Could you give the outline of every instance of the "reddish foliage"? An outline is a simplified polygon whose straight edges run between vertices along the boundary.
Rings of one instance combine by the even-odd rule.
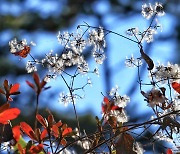
[[[69,127],[65,129],[64,130],[62,134],[63,138],[64,137],[70,134],[71,132],[72,134],[72,128]]]
[[[57,127],[61,127],[62,126],[62,122],[60,121],[59,121],[55,124]]]
[[[40,137],[41,140],[45,140],[44,139],[47,135],[48,134],[47,129],[44,129],[41,134]]]
[[[7,109],[1,112],[0,115],[0,123],[5,124],[7,124],[9,120],[14,120],[12,119],[18,118],[16,117],[20,114],[20,110],[17,108],[10,108],[12,109]]]
[[[169,148],[168,148],[166,152],[166,154],[173,154],[172,150]]]
[[[21,122],[20,125],[21,129],[23,130],[25,134],[29,136],[31,139],[36,140],[37,139],[33,130],[30,125],[29,125],[25,122]]]
[[[11,86],[13,87],[11,87],[9,92],[11,96],[13,93],[19,92],[18,91],[20,86],[21,85],[17,83],[13,85]]]
[[[119,154],[129,153],[130,154],[135,154],[137,153],[133,151],[133,145],[135,140],[134,139],[130,134],[126,133],[122,133],[118,139],[115,145],[116,149],[116,152]]]
[[[48,124],[46,120],[39,114],[37,114],[36,117],[37,120],[41,123],[44,128],[47,128],[48,126]]]
[[[103,113],[107,113],[111,111],[112,110],[117,110],[122,111],[122,108],[119,107],[115,105],[114,106],[114,102],[109,100],[107,97],[104,97],[104,104],[102,104],[102,111]]]
[[[18,141],[20,138],[21,133],[20,132],[20,126],[14,126],[12,129],[14,139],[18,142]]]
[[[44,81],[44,78],[40,83],[40,80],[39,75],[35,72],[34,71],[33,77],[35,84],[35,85],[32,83],[28,81],[25,82],[39,95],[46,84],[47,82]]]
[[[14,54],[15,56],[19,56],[23,58],[26,58],[27,56],[30,52],[30,46],[27,46],[27,45],[23,47],[25,48],[17,52],[11,54]]]
[[[67,143],[67,141],[63,138],[60,142],[61,145],[65,146]]]
[[[35,90],[35,88],[34,84],[30,83],[32,82],[27,81],[26,82],[31,88]]]
[[[42,151],[43,147],[43,144],[39,144],[36,146],[31,146],[30,150],[28,151],[32,154],[36,154]]]
[[[9,96],[12,95],[17,95],[21,93],[18,91],[20,86],[21,85],[17,83],[13,85],[11,83],[9,86],[8,80],[4,80],[3,87],[4,85],[4,90],[0,88],[0,93],[6,96],[6,100],[9,101],[13,101],[13,99]]]
[[[173,89],[180,94],[180,84],[176,82],[173,82],[172,85]]]
[[[60,134],[59,129],[56,125],[55,125],[52,126],[53,135],[57,138],[58,138]]]
[[[31,147],[27,147],[23,148],[19,143],[18,145],[18,149],[20,153],[21,154],[28,154],[26,153],[31,154],[36,154],[42,151],[43,149],[43,144],[33,145],[29,146]]]

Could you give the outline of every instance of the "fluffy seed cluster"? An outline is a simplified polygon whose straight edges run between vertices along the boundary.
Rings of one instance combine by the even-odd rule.
[[[85,38],[85,33],[82,34],[81,32],[75,33],[71,33],[65,32],[63,33],[59,32],[57,36],[57,39],[59,43],[63,46],[63,49],[61,54],[55,54],[51,51],[40,61],[42,62],[32,61],[28,61],[26,67],[28,73],[30,73],[37,70],[36,64],[40,64],[48,68],[50,74],[52,74],[48,76],[50,78],[46,80],[48,80],[53,76],[53,77],[58,75],[65,71],[65,69],[69,67],[76,66],[79,73],[84,74],[88,73],[89,69],[89,66],[83,55],[85,49],[91,47],[92,47],[92,56],[95,60],[97,64],[102,64],[105,59],[105,56],[104,49],[106,46],[105,38],[104,32],[102,27],[99,28],[90,30],[87,36]],[[15,49],[16,40],[13,41],[9,43],[13,46],[11,52],[16,52],[14,51],[17,47]],[[24,41],[21,41],[22,46],[27,45],[27,43],[24,39]],[[93,73],[98,73],[97,68],[95,68]],[[22,49],[21,45],[18,49]]]
[[[142,60],[139,58],[134,58],[133,53],[130,58],[126,57],[125,63],[126,67],[133,68],[134,67],[138,67],[142,65]]]
[[[145,19],[149,19],[155,14],[158,16],[163,16],[165,14],[162,4],[158,2],[156,2],[155,5],[150,4],[152,3],[146,4],[146,3],[142,5],[142,13],[143,17],[147,18]]]
[[[168,80],[175,81],[179,80],[180,78],[180,66],[177,64],[172,64],[169,62],[168,61],[167,65],[165,65],[158,63],[158,64],[153,71],[154,72],[150,75],[153,75],[156,79],[158,81],[162,83],[167,83]]]
[[[154,38],[154,35],[157,34],[158,31],[157,31],[159,28],[161,32],[162,30],[162,26],[158,21],[156,18],[153,18],[153,20],[151,24],[146,30],[140,31],[138,27],[129,28],[126,32],[127,35],[131,37],[134,36],[137,40],[138,42],[142,42],[144,41],[148,43],[153,42]],[[146,4],[146,3],[142,5],[142,16],[146,18],[146,19],[150,19],[154,14],[154,17],[157,16],[163,16],[165,14],[162,4],[158,2],[156,2],[155,5],[150,4],[152,3]]]
[[[26,39],[24,39],[18,42],[16,38],[15,38],[9,42],[10,50],[11,53],[15,53],[20,51],[24,49],[24,47],[28,45]]]

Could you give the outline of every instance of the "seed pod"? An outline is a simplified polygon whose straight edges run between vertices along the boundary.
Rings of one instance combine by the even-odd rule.
[[[146,54],[144,52],[142,46],[141,46],[140,50],[141,56],[146,62],[148,65],[148,70],[152,70],[154,68],[154,64],[152,59]]]

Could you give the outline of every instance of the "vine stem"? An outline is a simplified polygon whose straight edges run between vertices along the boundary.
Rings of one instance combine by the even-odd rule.
[[[124,130],[119,134],[117,134],[110,138],[106,140],[101,142],[97,145],[90,149],[85,152],[86,153],[92,152],[94,150],[104,144],[114,139],[121,134],[130,130],[135,129],[138,127],[145,125],[160,119],[170,115],[173,114],[180,112],[180,110],[176,110],[178,111],[173,111],[167,114],[160,117],[155,118],[155,119],[144,122],[139,124],[135,124],[135,125],[125,130]]]
[[[103,30],[109,33],[111,33],[117,35],[126,39],[137,44],[139,44],[139,42],[129,38],[123,35],[113,31],[106,29],[102,28]],[[91,26],[86,23],[86,25],[79,25],[79,27],[85,27],[98,29],[100,28],[93,26]]]
[[[72,89],[70,88],[68,84],[63,75],[61,75],[62,78],[68,88],[68,89],[70,93],[72,102],[75,115],[78,127],[78,131],[80,135],[80,126],[77,113],[74,100],[73,97]]]
[[[135,124],[131,124],[118,127],[116,128],[118,129],[126,127],[131,127],[123,131],[119,134],[117,134],[114,136],[104,141],[103,141],[94,147],[85,152],[86,153],[90,152],[91,151],[92,151],[105,143],[110,141],[114,139],[116,137],[122,133],[127,132],[127,131],[135,129],[144,125],[151,124],[157,124],[156,121],[167,116],[172,115],[170,114],[175,114],[180,112],[180,110],[176,110],[178,111],[173,111],[164,115],[158,117],[154,119],[146,121],[146,122]],[[66,148],[74,144],[78,141],[88,137],[94,137],[92,136],[102,133],[100,132],[95,132],[95,133],[87,135],[88,136],[84,136],[80,138],[79,138],[68,144],[58,151],[57,153],[59,153],[65,149]],[[107,129],[103,131],[104,133],[110,130],[111,129]]]

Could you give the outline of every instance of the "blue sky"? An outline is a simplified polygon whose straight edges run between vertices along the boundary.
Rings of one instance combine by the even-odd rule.
[[[138,48],[136,44],[113,34],[107,35],[108,49],[108,58],[110,62],[110,66],[113,70],[112,79],[112,88],[117,84],[120,88],[119,93],[122,95],[126,94],[131,85],[135,79],[133,78],[137,73],[137,69],[131,69],[125,67],[124,63],[126,56],[130,57],[132,53],[136,57],[140,57]],[[103,97],[101,93],[106,94],[104,86],[104,79],[102,75],[103,71],[103,67],[99,65],[100,71],[100,77],[93,75],[89,75],[81,77],[76,81],[76,85],[82,85],[83,81],[85,83],[88,76],[91,78],[93,85],[92,87],[85,87],[85,99],[78,101],[76,105],[77,107],[78,113],[85,113],[88,111],[92,111],[96,115],[101,116],[101,104]],[[141,12],[137,15],[133,17],[121,19],[118,15],[109,12],[110,8],[108,1],[98,1],[91,6],[98,12],[101,14],[104,14],[104,23],[107,29],[117,32],[121,34],[125,35],[125,31],[129,28],[134,27],[139,27],[139,29],[143,30],[149,25],[149,21],[145,19],[141,16]],[[163,32],[156,35],[151,50],[150,55],[152,59],[156,62],[157,60],[166,64],[167,61],[172,61],[176,57],[172,53],[175,49],[175,42],[173,41],[156,42],[156,39],[158,39],[158,35],[166,35],[172,32],[173,27],[175,24],[175,19],[166,12],[166,15],[159,18],[159,20],[163,27]],[[36,56],[44,54],[51,50],[55,50],[60,47],[57,41],[56,36],[59,32],[54,33],[50,33],[42,31],[39,31],[35,33],[30,33],[28,34],[21,31],[19,35],[23,38],[25,38],[30,41],[34,41],[38,46],[32,48],[32,55]],[[29,9],[39,10],[40,14],[45,18],[50,14],[56,15],[57,11],[61,11],[61,8],[57,8],[56,1],[47,1],[43,3],[39,0],[40,1],[32,1],[28,0],[25,6]],[[63,82],[62,83],[60,78],[56,80],[49,83],[52,87],[49,91],[53,90],[57,91],[53,98],[53,103],[49,106],[58,111],[67,111],[73,107],[70,105],[66,108],[61,104],[58,103],[58,98],[60,90],[61,91],[67,92],[68,90]],[[88,17],[81,14],[74,22],[70,29],[62,29],[71,32],[75,30],[78,24],[83,24],[84,21],[93,26],[100,26],[96,25],[97,21],[94,17]],[[141,115],[142,107],[144,112],[149,109],[146,105],[141,95],[138,90],[133,96],[129,105],[133,103],[140,102],[143,104],[138,109]],[[22,10],[17,5],[13,5],[12,9],[8,9],[7,5],[1,6],[2,13],[12,13],[16,15],[20,14]],[[8,43],[12,33],[10,29],[1,34],[2,43]],[[10,57],[16,64],[16,62],[24,64],[25,69],[25,60],[18,61],[19,59],[10,55]],[[91,58],[88,62],[92,69],[95,63]],[[147,69],[146,71],[144,79],[147,80]],[[66,5],[66,1],[62,1],[62,5],[60,6]],[[142,3],[138,3],[140,8]],[[42,98],[42,102],[47,100]],[[45,95],[49,93],[51,92],[45,92]]]

